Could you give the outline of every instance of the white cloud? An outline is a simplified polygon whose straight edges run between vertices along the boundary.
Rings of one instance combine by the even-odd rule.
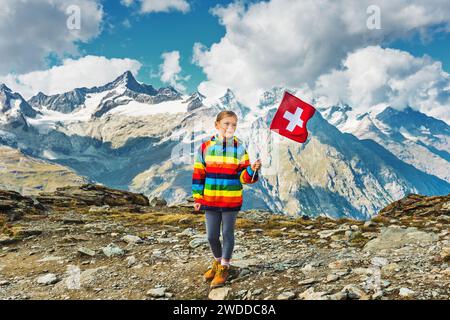
[[[190,4],[185,0],[140,0],[141,4],[141,13],[159,12],[180,11],[184,13],[188,12],[190,9]]]
[[[233,3],[225,7],[219,6],[212,11],[226,28],[226,33],[222,39],[208,48],[198,43],[194,45],[193,62],[200,66],[208,79],[199,85],[199,92],[209,95],[231,88],[240,100],[250,105],[256,104],[260,92],[278,86],[294,88],[306,83],[312,85],[320,75],[328,72],[339,65],[349,52],[371,45],[386,44],[396,39],[408,37],[418,32],[423,38],[430,37],[438,25],[441,31],[450,32],[450,7],[445,0],[430,1],[420,0],[354,0],[332,1],[300,0],[271,0],[271,1],[246,4],[242,2]],[[371,5],[379,6],[381,14],[381,29],[370,30],[367,26],[368,15],[367,8]]]
[[[121,0],[121,4],[128,7],[132,5],[134,2],[134,0]]]
[[[320,76],[316,83],[315,90],[317,104],[323,106],[333,105],[339,102],[346,103],[359,111],[364,112],[379,104],[387,104],[395,108],[402,109],[409,106],[422,112],[450,123],[450,75],[442,69],[442,63],[434,61],[428,56],[416,57],[407,52],[388,48],[384,49],[378,46],[371,46],[351,52],[343,62],[343,67],[338,70],[334,70],[327,74]]]
[[[122,25],[126,28],[131,28],[131,23],[129,19],[125,19],[122,21]]]
[[[65,59],[62,65],[55,66],[47,70],[37,71],[19,75],[11,74],[0,78],[0,83],[4,83],[14,91],[16,91],[23,95],[26,100],[40,91],[48,95],[60,93],[69,91],[79,87],[88,87],[99,86],[111,81],[129,69],[135,76],[142,65],[139,61],[130,59],[110,59],[100,56],[86,56],[77,60],[71,59]]]
[[[78,55],[77,41],[86,42],[95,37],[101,32],[101,25],[103,14],[103,10],[99,0],[31,0],[27,1],[5,0],[0,0],[0,75],[11,72],[22,73],[46,67],[46,58],[51,53],[61,57],[67,54]],[[69,6],[79,8],[80,16],[80,29],[69,28],[67,22],[72,22],[73,12],[67,10]]]
[[[179,65],[180,59],[180,55],[179,51],[172,51],[170,52],[166,52],[161,55],[163,62],[160,66],[160,76],[162,82],[168,83],[178,90],[184,92],[186,88],[182,81],[186,81],[191,77],[189,76],[182,77],[180,74],[182,70],[180,64]]]

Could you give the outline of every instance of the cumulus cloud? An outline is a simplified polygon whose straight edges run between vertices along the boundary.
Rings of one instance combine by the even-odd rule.
[[[381,104],[386,104],[398,109],[402,109],[409,106],[429,115],[439,118],[450,124],[450,75],[442,69],[442,64],[438,61],[434,61],[429,56],[415,57],[404,51],[374,46],[370,46],[350,53],[342,63],[342,68],[334,70],[327,74],[320,76],[316,83],[314,91],[317,103],[322,106],[334,105],[338,103],[347,103],[355,109],[362,112],[368,111],[371,107]]]
[[[95,37],[101,32],[101,25],[103,14],[103,10],[99,0],[61,0],[57,1],[49,0],[31,0],[27,1],[5,0],[0,0],[0,75],[11,72],[22,73],[46,67],[46,59],[51,53],[62,58],[65,54],[78,55],[77,42],[86,42]],[[78,16],[80,24],[74,23]]]
[[[110,59],[100,56],[93,56],[89,55],[79,59],[64,59],[62,65],[53,67],[47,70],[35,71],[19,75],[15,74],[10,74],[0,78],[0,83],[4,83],[13,90],[18,92],[23,95],[26,100],[40,91],[48,95],[66,92],[81,87],[90,87],[103,85],[113,80],[129,69],[135,76],[141,67],[140,61],[129,59]]]
[[[132,6],[135,3],[139,1],[140,3],[140,13],[163,12],[176,11],[180,11],[184,13],[190,11],[190,4],[185,0],[140,0],[136,1],[132,0],[121,0],[122,4],[128,7]]]
[[[224,93],[226,88],[231,88],[240,100],[250,105],[255,105],[261,92],[274,86],[297,87],[307,84],[312,86],[319,76],[337,67],[349,52],[372,45],[387,44],[391,41],[417,34],[424,39],[431,37],[435,31],[450,32],[450,7],[445,0],[430,1],[422,0],[411,1],[407,0],[348,0],[340,1],[292,0],[272,0],[266,2],[250,3],[238,2],[225,6],[217,6],[212,10],[226,30],[226,34],[209,48],[197,42],[193,48],[193,62],[202,68],[208,79],[199,85],[199,91],[207,95],[214,95],[219,92]],[[381,29],[370,29],[367,22],[374,17],[368,8],[379,7]]]
[[[180,55],[179,51],[173,51],[169,52],[166,52],[161,55],[163,62],[160,66],[160,78],[162,82],[168,83],[178,90],[184,92],[186,89],[185,85],[181,82],[189,80],[190,76],[186,76],[184,77],[180,75],[182,70],[180,64]]]

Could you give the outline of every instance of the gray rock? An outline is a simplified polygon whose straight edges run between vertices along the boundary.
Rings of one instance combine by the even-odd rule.
[[[161,287],[159,288],[155,288],[148,290],[146,294],[149,296],[157,298],[162,297],[164,297],[166,292],[166,288],[165,287]]]
[[[153,197],[155,198],[152,198],[150,202],[150,206],[156,207],[157,206],[165,206],[167,205],[167,201],[165,199],[157,197]]]
[[[189,227],[185,229],[181,232],[176,234],[176,236],[180,237],[185,236],[193,236],[197,234],[197,231],[194,229],[190,227]]]
[[[416,294],[415,293],[414,291],[409,289],[409,288],[402,287],[401,289],[400,287],[399,294],[402,298],[403,297],[407,298],[412,297]]]
[[[236,267],[241,269],[245,269],[251,267],[251,266],[255,266],[262,261],[254,258],[249,258],[251,259],[238,259],[234,260],[232,264]]]
[[[79,206],[85,205],[90,206],[94,205],[97,206],[107,205],[112,206],[149,206],[149,200],[145,195],[121,190],[108,188],[102,185],[94,184],[85,184],[81,186],[69,186],[57,188],[55,192],[41,192],[36,198],[41,204],[65,206],[70,207],[75,200],[77,204]]]
[[[208,295],[208,298],[211,300],[225,300],[230,297],[229,296],[231,291],[231,288],[229,287],[222,287],[218,288],[215,288],[210,291]]]
[[[189,242],[189,246],[192,248],[196,248],[200,246],[208,244],[208,241],[206,237],[199,237],[195,238]]]
[[[283,292],[277,296],[277,300],[288,300],[293,299],[295,298],[295,294],[294,292],[286,291],[288,292]]]
[[[329,274],[328,276],[327,274],[326,283],[330,283],[336,281],[340,279],[340,276],[336,274]]]
[[[373,259],[372,257],[371,263],[376,266],[381,267],[382,267],[388,264],[389,262],[386,258],[378,257],[374,257]]]
[[[346,292],[340,291],[334,294],[328,295],[324,298],[327,300],[346,300],[348,299],[347,294]]]
[[[59,281],[58,277],[54,274],[53,273],[49,273],[38,277],[36,280],[38,284],[45,285],[49,285],[57,283]]]
[[[82,247],[80,247],[77,252],[83,255],[91,256],[91,257],[95,256],[96,252],[93,250],[88,248]]]
[[[131,267],[136,264],[137,260],[135,257],[136,256],[130,256],[126,258],[127,266],[130,267]]]
[[[346,286],[345,286],[342,291],[342,292],[346,294],[348,299],[354,300],[358,299],[361,300],[368,300],[368,297],[362,289],[355,285],[351,284]]]
[[[243,295],[247,294],[248,290],[246,289],[242,289],[244,290],[240,290],[235,294],[238,296],[245,296]]]
[[[386,228],[382,228],[380,235],[376,238],[369,241],[365,246],[363,250],[370,252],[378,252],[382,250],[398,249],[406,245],[430,245],[437,241],[439,237],[436,234],[417,230],[417,228],[411,227],[405,229],[397,226],[390,226]]]
[[[117,246],[113,244],[109,244],[107,247],[103,247],[102,250],[103,252],[107,257],[120,256],[124,255],[124,250]]]
[[[6,280],[2,280],[1,282],[0,280],[0,286],[6,286],[10,284],[10,282]]]
[[[263,289],[261,288],[259,288],[254,290],[253,289],[252,294],[256,296],[256,295],[260,295],[263,291]]]
[[[377,223],[373,221],[369,221],[371,220],[367,221],[364,223],[364,227],[369,228],[373,228],[377,226]]]
[[[303,300],[324,300],[328,299],[325,297],[326,292],[315,292],[313,287],[310,287],[305,291],[300,294],[299,293],[299,298]]]
[[[131,235],[126,235],[122,237],[121,240],[129,244],[136,244],[141,243],[143,242],[141,238],[137,236]]]
[[[80,282],[81,286],[88,286],[96,282],[96,281],[107,269],[108,268],[103,266],[97,268],[89,269],[82,271],[80,277]]]
[[[332,230],[326,230],[320,231],[317,233],[321,239],[329,238],[330,237],[336,234],[343,233],[345,233],[346,230],[342,229],[336,229]]]

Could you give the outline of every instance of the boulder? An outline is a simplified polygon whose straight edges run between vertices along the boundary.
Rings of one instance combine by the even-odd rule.
[[[135,244],[142,243],[143,241],[140,237],[132,235],[126,235],[122,237],[121,240],[129,244]]]
[[[40,203],[31,197],[23,196],[19,193],[14,191],[8,190],[0,190],[0,215],[5,215],[7,220],[12,221],[18,220],[26,214],[45,214],[46,210],[44,206]]]
[[[410,194],[405,197],[388,205],[388,206],[381,210],[379,214],[382,216],[399,217],[407,215],[432,216],[438,216],[448,214],[450,209],[450,194],[445,196],[424,196],[416,194]]]
[[[438,235],[433,233],[428,232],[420,231],[413,227],[406,228],[402,228],[397,226],[390,226],[381,229],[380,235],[376,238],[369,241],[365,246],[363,250],[369,252],[377,252],[381,250],[397,249],[402,247],[406,245],[430,245],[438,240]]]
[[[161,287],[159,288],[155,288],[148,290],[146,294],[149,296],[156,298],[164,297],[167,289],[165,287]]]
[[[120,256],[124,255],[124,250],[117,246],[113,244],[110,244],[106,247],[102,248],[103,253],[108,257]]]
[[[165,199],[158,197],[153,197],[150,202],[150,206],[154,207],[158,207],[165,206],[167,205],[167,201]]]
[[[218,288],[215,288],[210,291],[208,297],[211,300],[225,300],[228,298],[231,291],[231,288],[229,287],[222,287]]]
[[[43,285],[49,285],[57,283],[59,281],[58,277],[54,274],[53,273],[49,273],[38,277],[36,280],[37,283]]]
[[[283,292],[277,296],[277,300],[290,300],[295,298],[295,294],[294,292],[286,291],[288,292]]]
[[[95,184],[85,184],[81,186],[69,186],[57,188],[55,192],[45,192],[41,193],[36,197],[38,201],[44,204],[58,206],[92,206],[101,207],[107,205],[111,207],[116,206],[149,206],[149,199],[144,195],[122,190],[118,190]]]

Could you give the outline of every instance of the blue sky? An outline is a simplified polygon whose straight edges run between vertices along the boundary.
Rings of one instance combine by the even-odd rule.
[[[104,30],[99,37],[86,44],[81,43],[80,47],[83,54],[101,55],[110,58],[134,58],[143,64],[136,79],[158,87],[166,85],[162,83],[158,77],[151,77],[151,73],[156,73],[162,61],[161,53],[176,50],[180,52],[180,64],[184,75],[191,75],[190,79],[186,84],[188,92],[195,91],[198,85],[205,77],[201,69],[191,62],[194,42],[200,42],[209,47],[215,42],[219,41],[225,33],[225,27],[219,24],[218,18],[210,14],[210,8],[219,5],[225,5],[231,1],[198,0],[191,2],[190,12],[184,13],[178,11],[149,13],[144,15],[136,14],[136,7],[125,7],[118,1],[109,0],[103,2],[107,23]],[[127,28],[123,23],[126,19],[131,23]]]
[[[389,45],[389,47],[398,49],[410,52],[412,55],[417,56],[428,55],[434,59],[434,60],[441,61],[443,65],[443,69],[448,72],[450,72],[450,35],[447,33],[439,33],[432,40],[428,41],[421,41],[417,35],[411,39],[401,40],[396,41]]]
[[[206,78],[201,68],[191,62],[192,56],[192,49],[195,42],[199,42],[209,47],[214,43],[219,42],[225,33],[225,27],[220,24],[218,18],[211,13],[210,9],[218,5],[224,6],[233,1],[225,1],[197,0],[190,2],[191,8],[189,12],[183,13],[178,11],[164,12],[154,12],[143,15],[136,12],[136,6],[126,7],[116,0],[108,0],[102,2],[105,15],[105,24],[102,34],[88,43],[80,43],[81,54],[88,54],[105,56],[109,58],[131,58],[140,61],[143,65],[136,79],[152,84],[157,87],[166,85],[157,77],[151,77],[151,74],[157,72],[162,60],[161,53],[175,50],[179,51],[181,56],[180,63],[184,75],[192,76],[186,84],[187,91],[191,92],[197,89],[198,84]],[[442,62],[445,70],[450,72],[450,35],[446,33],[439,33],[431,40],[424,43],[417,35],[409,39],[398,40],[389,44],[389,47],[407,51],[416,56],[429,55],[434,59]],[[127,27],[124,23],[125,19],[129,22]]]

